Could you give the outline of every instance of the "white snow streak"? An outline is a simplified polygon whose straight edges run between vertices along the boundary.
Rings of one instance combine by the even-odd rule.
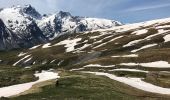
[[[145,71],[136,69],[132,69],[120,68],[122,69],[118,69],[108,70],[111,71],[124,71],[137,72],[143,72],[147,73],[149,71]]]
[[[133,50],[130,52],[135,52],[148,48],[158,45],[156,44],[148,44],[150,45],[146,45],[138,49]]]
[[[115,67],[115,65],[110,65],[106,66],[97,64],[91,64],[84,66],[84,68],[87,67],[104,67],[102,68],[106,67],[105,68],[111,67]]]
[[[164,61],[155,61],[155,62],[141,63],[122,63],[118,65],[132,66],[138,66],[139,65],[145,67],[149,67],[162,68],[170,68],[170,64],[168,62]]]
[[[13,64],[13,66],[15,66],[22,61],[27,58],[31,56],[32,55],[28,55],[24,57],[20,59],[20,60]]]
[[[141,78],[130,78],[122,77],[118,77],[112,74],[105,73],[99,72],[83,72],[86,73],[92,73],[92,74],[105,76],[116,81],[123,83],[138,89],[149,92],[163,94],[170,94],[170,88],[165,88],[161,87],[148,83],[141,80]]]
[[[123,57],[138,57],[138,55],[136,54],[132,54],[128,55],[124,55],[114,56],[110,56],[114,58]]]
[[[141,41],[145,40],[143,39],[138,39],[140,40],[136,40],[132,41],[122,47],[127,47],[132,46],[140,42]]]
[[[36,49],[37,48],[41,46],[42,45],[38,45],[34,46],[28,49],[31,50]]]
[[[18,54],[18,58],[19,57],[26,55],[28,53],[20,52],[22,53]]]

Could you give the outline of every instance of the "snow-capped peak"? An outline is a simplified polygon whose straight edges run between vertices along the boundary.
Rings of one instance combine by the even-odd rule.
[[[88,30],[89,30],[104,29],[113,27],[114,26],[118,26],[122,24],[119,22],[110,20],[97,18],[81,18],[83,19],[79,22],[82,23],[86,26],[87,26]]]
[[[0,11],[0,19],[2,19],[6,26],[14,32],[17,32],[18,34],[18,31],[25,30],[27,27],[29,25],[35,21],[36,20],[41,19],[41,15],[30,5],[20,6],[19,4],[18,6],[14,6],[9,8],[5,8]]]
[[[41,21],[40,19],[38,22],[38,25],[40,28],[48,38],[52,39],[63,34],[68,33],[76,33],[85,31],[89,31],[99,29],[103,29],[110,28],[116,26],[122,25],[121,23],[113,20],[102,19],[98,18],[89,18],[76,16],[72,16],[69,12],[65,12],[61,11],[55,14],[43,17]]]
[[[5,8],[1,11],[0,12],[0,19],[2,19],[6,26],[11,29],[11,30],[16,31],[21,27],[23,28],[21,29],[25,29],[26,24],[30,24],[31,22],[31,20],[27,17],[29,16],[25,16],[23,15],[21,6],[17,6],[9,8]]]

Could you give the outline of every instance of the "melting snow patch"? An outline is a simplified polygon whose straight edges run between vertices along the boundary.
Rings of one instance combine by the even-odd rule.
[[[45,59],[42,63],[42,65],[47,64],[47,61]]]
[[[163,37],[165,41],[163,42],[169,42],[170,40],[170,34],[167,35]]]
[[[159,26],[155,28],[157,29],[161,29],[170,28],[170,25],[163,25],[165,26]]]
[[[118,69],[108,70],[111,71],[124,71],[137,72],[143,72],[147,73],[149,71],[145,71],[136,69],[132,69],[120,68],[122,69]]]
[[[44,48],[50,48],[51,46],[50,47],[51,43],[46,43],[48,44],[45,44],[41,47]]]
[[[138,49],[133,50],[130,52],[135,52],[148,48],[158,45],[156,44],[148,44],[150,45],[146,45]]]
[[[32,50],[37,48],[41,46],[42,45],[36,45],[38,46],[34,46],[30,48],[28,49],[31,50]]]
[[[50,62],[51,63],[53,63],[57,60],[55,59]]]
[[[23,62],[25,63],[29,62],[32,58],[31,56],[30,58],[29,58]]]
[[[107,44],[109,42],[104,42],[106,43],[103,43],[93,48],[95,49],[103,46]]]
[[[136,40],[132,41],[122,47],[127,47],[132,46],[138,43],[139,42],[145,40],[143,39],[138,39],[140,40]]]
[[[130,78],[122,77],[118,77],[112,74],[105,73],[99,72],[82,72],[85,73],[89,73],[97,75],[105,76],[116,81],[123,83],[138,89],[149,92],[163,94],[170,94],[170,88],[165,88],[154,85],[143,81],[142,80],[141,78]]]
[[[77,44],[77,42],[81,41],[81,38],[75,38],[77,39],[69,40],[65,40],[60,42],[56,44],[55,45],[55,46],[60,45],[65,45],[66,49],[67,47],[66,52],[68,52],[74,51],[75,48],[74,48]]]
[[[25,69],[30,69],[31,67],[32,66],[29,66],[25,67]]]
[[[35,74],[36,77],[39,77],[39,80],[38,81],[26,83],[22,84],[14,85],[6,87],[4,87],[0,88],[0,97],[3,97],[1,96],[7,97],[19,94],[25,91],[30,89],[34,84],[45,81],[49,80],[54,79],[60,78],[60,76],[58,76],[58,73],[51,72],[45,71],[43,71],[40,73]]]
[[[142,66],[153,67],[167,68],[170,68],[170,64],[168,62],[164,61],[158,61],[154,62],[146,63],[141,63]]]
[[[85,69],[83,68],[79,68],[75,69],[71,69],[70,71],[77,71]]]
[[[138,57],[138,55],[136,54],[129,54],[131,55],[127,55],[115,56],[111,56],[115,58],[120,57]]]
[[[154,61],[156,62],[142,63],[122,63],[118,65],[132,66],[138,66],[139,65],[145,67],[150,67],[163,68],[170,68],[170,64],[168,62],[164,61]]]
[[[26,55],[28,53],[20,52],[22,53],[18,54],[18,58],[19,57]]]
[[[101,34],[96,36],[91,36],[90,39],[94,39],[99,38],[105,34]]]
[[[136,66],[140,64],[134,63],[122,63],[118,65],[130,66]]]
[[[97,64],[91,64],[84,66],[84,68],[87,67],[106,67],[104,68],[111,67],[115,67],[115,65],[111,65],[105,66]]]
[[[117,37],[116,37],[110,40],[109,42],[111,42],[121,38],[125,36],[119,36]]]
[[[161,29],[157,31],[159,32],[158,33],[147,36],[145,39],[149,39],[153,37],[157,36],[161,34],[163,34],[167,32],[168,32],[168,30],[164,31],[166,30]]]
[[[145,29],[142,30],[139,30],[132,33],[132,34],[139,35],[145,34],[149,31]]]
[[[124,36],[119,36],[115,38],[114,38],[107,42],[105,42],[93,48],[95,49],[103,46],[111,42],[123,37]],[[99,43],[103,41],[101,40],[105,40],[103,39],[94,43]],[[109,38],[112,37],[111,35]],[[105,37],[105,39],[106,39],[106,38]]]
[[[31,56],[32,55],[28,55],[24,57],[12,65],[15,66],[22,61],[27,58]]]
[[[92,44],[85,44],[81,47],[76,49],[74,53],[79,53],[84,51],[80,51],[90,46]]]
[[[57,65],[60,66],[64,61],[65,60],[61,60]]]

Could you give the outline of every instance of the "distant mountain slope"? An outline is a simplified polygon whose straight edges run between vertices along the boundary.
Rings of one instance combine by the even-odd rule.
[[[87,32],[83,32],[78,34],[65,34],[45,44],[40,44],[22,52],[21,53],[22,56],[31,55],[29,62],[25,62],[27,59],[20,61],[21,62],[15,65],[21,65],[26,66],[24,65],[48,64],[53,63],[57,64],[62,62],[65,63],[63,66],[69,65],[69,66],[80,63],[80,64],[90,60],[91,59],[93,59],[93,61],[102,60],[100,61],[107,59],[109,63],[113,63],[114,65],[125,62],[123,60],[127,59],[127,61],[130,61],[129,57],[133,56],[139,55],[141,54],[150,52],[149,54],[140,57],[144,57],[148,55],[148,58],[141,61],[143,62],[148,61],[147,59],[150,61],[165,60],[167,61],[169,58],[167,54],[166,52],[163,58],[162,58],[156,55],[162,55],[158,53],[160,52],[169,50],[170,44],[169,46],[170,38],[170,18],[166,18],[168,19],[163,19],[150,21],[139,23],[124,25],[107,29],[103,29],[95,30]],[[18,61],[18,59],[22,57],[20,55],[18,58],[19,53],[13,58],[16,58],[8,63],[11,65]],[[125,59],[119,59],[119,61],[116,60],[118,58],[125,57],[123,55],[126,55],[131,56],[123,58]],[[115,61],[111,62],[109,60],[110,56],[112,58],[111,60],[115,59]],[[135,62],[142,62],[139,60],[141,59],[135,59]],[[159,52],[156,53],[155,50]],[[155,56],[152,58],[153,54]],[[168,57],[167,59],[164,58]],[[75,59],[70,59],[73,58]]]
[[[60,11],[59,13],[51,15],[43,16],[38,12],[37,12],[35,8],[34,9],[31,5],[27,5],[23,7],[21,6],[14,6],[10,8],[5,8],[0,10],[0,18],[3,22],[7,28],[9,30],[17,37],[16,41],[15,41],[18,46],[17,45],[18,48],[23,47],[27,48],[28,47],[35,46],[33,45],[44,43],[57,37],[64,34],[78,33],[81,32],[94,30],[99,29],[103,29],[110,28],[112,27],[122,25],[119,22],[110,20],[93,18],[87,18],[75,16],[73,16],[69,13]],[[14,47],[10,47],[11,49]]]
[[[3,22],[4,23],[6,28],[12,32],[12,34],[16,37],[10,37],[16,40],[15,41],[11,40],[10,45],[14,44],[18,46],[13,46],[19,48],[21,47],[25,48],[42,43],[45,43],[47,40],[43,33],[39,28],[35,22],[35,20],[33,18],[35,18],[36,15],[38,18],[39,13],[35,14],[35,11],[30,9],[29,6],[27,6],[24,8],[17,6],[18,7],[6,8],[0,11],[0,18]],[[29,11],[25,9],[29,8],[30,11],[34,12],[34,13],[33,17],[32,17]],[[13,47],[12,45],[11,47],[7,47],[12,49]],[[14,41],[15,43],[13,43]]]
[[[7,28],[1,19],[0,20],[0,50],[3,50],[13,48],[17,48],[18,46],[15,39],[13,38],[15,38],[15,34],[14,34],[8,29]]]

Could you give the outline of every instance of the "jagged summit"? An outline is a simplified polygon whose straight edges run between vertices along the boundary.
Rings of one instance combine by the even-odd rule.
[[[29,4],[30,5],[25,5],[22,9],[24,13],[29,15],[34,18],[39,19],[42,17],[40,13],[37,11],[36,10],[36,9]]]
[[[57,14],[58,17],[62,18],[67,17],[71,17],[72,16],[69,12],[59,11]]]

